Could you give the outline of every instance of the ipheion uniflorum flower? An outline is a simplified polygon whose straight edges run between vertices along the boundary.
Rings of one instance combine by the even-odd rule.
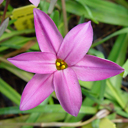
[[[78,80],[87,81],[91,81],[102,80],[119,74],[125,70],[115,63],[108,60],[99,58],[91,55],[86,54],[90,47],[92,43],[93,37],[93,30],[90,22],[80,24],[75,27],[68,32],[64,39],[63,38],[51,18],[46,14],[38,9],[34,8],[34,20],[36,35],[41,52],[32,52],[24,53],[8,59],[12,63],[16,66],[26,71],[36,73],[33,77],[27,84],[22,94],[20,106],[20,110],[27,110],[35,107],[45,100],[54,90],[57,97],[63,109],[73,116],[77,116],[79,112],[82,102],[82,95],[80,86]]]

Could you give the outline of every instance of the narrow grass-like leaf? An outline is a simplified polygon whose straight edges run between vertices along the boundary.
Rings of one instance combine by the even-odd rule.
[[[21,97],[19,93],[18,93],[9,85],[1,78],[0,79],[0,92],[10,99],[11,100],[16,104],[19,105],[20,103],[20,99]]]
[[[84,6],[84,7],[88,13],[88,14],[93,22],[97,24],[98,24],[98,23],[97,19],[96,21],[89,7],[85,4],[83,5],[83,1],[78,1]]]
[[[1,52],[9,48],[13,48],[18,49],[20,48],[28,41],[35,39],[35,37],[30,38],[19,36],[15,36],[13,37],[8,40],[6,40],[0,43],[1,48],[0,46],[0,52]]]
[[[105,58],[103,53],[95,49],[91,48],[90,48],[88,52],[89,54],[94,55],[101,58]]]
[[[93,81],[89,82],[87,81],[83,81],[79,80],[79,84],[83,87],[88,88],[86,89],[91,89],[92,85],[93,87],[94,82]]]
[[[24,111],[20,111],[19,108],[20,107],[12,107],[0,108],[0,115],[7,114],[14,114],[25,113],[23,114],[28,113],[34,113],[32,112],[39,113],[55,113],[53,112],[58,113],[66,113],[66,111],[64,111],[64,109],[59,105],[41,105],[43,106],[38,106],[32,109]],[[78,113],[89,114],[93,114],[97,112],[97,108],[93,107],[91,107],[81,106],[80,112]]]
[[[36,122],[39,117],[41,114],[42,113],[32,113],[27,120],[26,123],[32,123]],[[33,128],[33,126],[24,126],[21,128]]]
[[[125,70],[123,77],[126,77],[128,74],[128,58],[127,60],[124,64],[123,67]]]
[[[110,53],[109,57],[107,58],[114,62],[120,65],[121,66],[123,65],[126,57],[128,44],[128,34],[123,34],[119,36],[118,37],[113,47],[111,52]],[[111,78],[110,79],[111,82],[113,86],[114,86],[120,90],[122,79],[123,78],[119,75],[117,75]]]
[[[29,73],[18,68],[12,65],[10,65],[6,63],[1,62],[0,65],[1,68],[5,68],[7,70],[11,72],[20,78],[27,82],[32,78],[33,74],[31,73]]]
[[[103,101],[106,88],[106,80],[102,80],[101,82],[101,86],[100,89],[101,87],[99,97],[100,103],[104,102]]]
[[[12,38],[11,37],[23,34],[27,34],[34,33],[36,31],[33,29],[27,29],[18,31],[13,31],[10,33],[5,33],[1,36],[0,41],[4,40],[8,38]]]
[[[79,20],[78,24],[84,23],[85,19],[84,16],[81,16]]]
[[[112,98],[112,100],[116,101],[120,106],[120,107],[126,111],[128,114],[128,107],[126,107],[127,101],[127,99],[124,99],[122,94],[121,96],[121,91],[119,90],[117,90],[119,89],[115,87],[111,84],[110,80],[106,80],[108,81],[105,83],[107,83],[107,87],[106,92],[108,96],[109,94]]]
[[[59,11],[55,10],[50,16],[58,28],[59,24],[59,18],[60,20],[59,15]]]
[[[94,102],[100,104],[101,103],[100,100],[99,100],[96,98],[95,97],[98,97],[95,95],[95,96],[93,95],[86,90],[82,88],[81,91],[82,89],[82,94],[86,96],[92,100]]]
[[[116,113],[126,118],[128,118],[128,113],[125,112],[120,109],[117,109],[115,108]]]
[[[114,0],[114,1],[123,6],[127,8],[128,8],[128,4],[127,1],[123,0]]]
[[[94,47],[103,43],[113,37],[118,35],[123,34],[128,32],[128,28],[124,28],[122,29],[121,29],[113,33],[101,40],[94,43],[94,45],[93,43],[91,47]]]
[[[127,23],[128,18],[128,14],[127,16],[128,10],[122,6],[119,5],[108,1],[98,0],[76,0],[72,1],[70,0],[66,0],[66,11],[70,13],[72,13],[76,15],[82,16],[83,15],[87,18],[91,19],[91,18],[87,11],[79,2],[82,1],[86,4],[85,5],[89,6],[92,14],[94,18],[98,21],[111,24],[126,26],[128,26],[128,21]],[[57,1],[57,2],[60,6],[61,8],[61,1]]]
[[[47,14],[48,10],[50,4],[45,1],[40,1],[39,8],[40,6],[40,10],[41,10]]]

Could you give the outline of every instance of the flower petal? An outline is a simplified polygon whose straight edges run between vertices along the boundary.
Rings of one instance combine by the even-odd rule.
[[[24,53],[11,58],[8,58],[8,62],[9,61],[19,68],[20,68],[27,71],[35,73],[44,74],[51,73],[55,71],[56,71],[55,60],[56,62],[56,56],[54,54],[50,53],[34,52],[30,52],[28,53]]]
[[[41,0],[28,0],[37,7],[39,5],[40,1]]]
[[[4,0],[0,0],[0,5],[3,1]]]
[[[36,33],[36,35],[40,48],[42,52],[46,52],[57,53],[61,43],[63,39],[63,38],[58,30],[56,26],[52,20],[48,15],[41,11],[35,8],[34,11],[34,21]]]
[[[71,68],[67,68],[67,69],[59,71],[56,71],[54,74],[53,82],[56,94],[57,97],[61,105],[64,109],[66,111],[72,115],[74,116],[78,116],[77,115],[80,109],[82,102],[82,96],[80,86],[77,79],[76,75],[72,69]]]
[[[119,74],[124,71],[124,69],[115,63],[111,61],[104,59],[99,58],[91,55],[85,55],[85,56],[82,60],[72,67],[72,68],[75,72],[79,80],[86,81],[93,81],[102,80],[116,75]]]
[[[35,107],[45,100],[54,90],[53,85],[53,74],[35,74],[33,78],[28,82],[22,94],[20,106],[20,110],[26,110],[31,109]]]
[[[89,22],[81,24],[78,25],[71,30],[70,31],[65,37],[59,50],[57,56],[59,58],[65,60],[66,63],[70,66],[75,64],[81,60],[85,55],[89,49],[92,43],[93,37],[93,32],[90,20]]]

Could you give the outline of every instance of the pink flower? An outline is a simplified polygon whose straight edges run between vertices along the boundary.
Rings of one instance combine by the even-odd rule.
[[[4,0],[0,0],[0,5],[3,1]]]
[[[27,110],[35,107],[45,100],[54,90],[59,101],[64,110],[76,117],[81,107],[82,102],[82,98],[81,89],[79,84],[78,79],[84,81],[91,81],[102,80],[111,77],[120,73],[125,70],[113,62],[103,59],[90,55],[86,55],[86,54],[90,47],[92,43],[93,37],[93,32],[91,22],[80,24],[75,27],[66,35],[64,40],[54,23],[47,14],[37,9],[34,9],[34,19],[36,34],[39,45],[41,52],[36,52],[24,53],[8,59],[12,63],[16,66],[24,70],[31,72],[36,73],[32,79],[28,82],[23,92],[20,106],[20,110]]]
[[[28,0],[37,7],[39,5],[40,1],[41,0]]]

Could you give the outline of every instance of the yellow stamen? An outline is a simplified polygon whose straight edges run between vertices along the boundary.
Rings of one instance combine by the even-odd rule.
[[[63,65],[61,66],[61,70],[65,69],[65,67],[67,66]]]
[[[60,59],[57,59],[56,62],[56,66],[57,70],[62,70],[67,68],[68,67],[67,63]]]
[[[56,66],[60,66],[62,64],[60,62],[56,62]]]

